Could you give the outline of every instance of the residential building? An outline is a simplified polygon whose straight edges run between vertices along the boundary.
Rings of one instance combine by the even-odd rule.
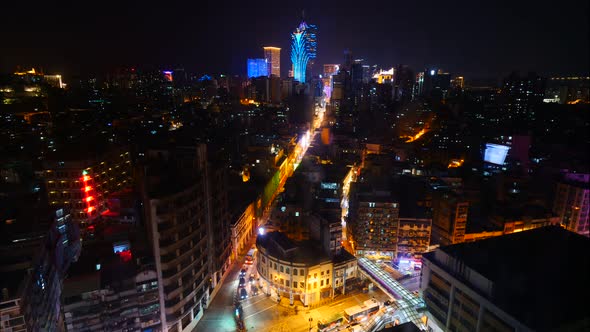
[[[50,159],[43,161],[43,177],[47,189],[48,201],[52,208],[58,208],[63,207],[69,210],[73,220],[83,226],[93,223],[106,208],[106,197],[111,193],[124,189],[133,184],[131,160],[129,152],[124,149],[109,149],[98,155],[89,155],[85,158],[72,158],[73,154],[69,153],[62,158],[55,156]]]
[[[217,291],[219,283],[229,267],[231,250],[231,232],[227,207],[227,191],[225,187],[225,167],[214,167],[208,163],[206,144],[200,144],[194,147],[179,147],[167,149],[155,149],[147,151],[141,183],[145,218],[150,242],[153,250],[158,282],[162,323],[163,329],[173,332],[191,331],[203,315],[203,311]]]
[[[553,211],[558,217],[561,224],[568,229],[585,236],[590,236],[590,223],[589,219],[590,207],[590,174],[566,173],[561,181],[558,182],[553,207]]]

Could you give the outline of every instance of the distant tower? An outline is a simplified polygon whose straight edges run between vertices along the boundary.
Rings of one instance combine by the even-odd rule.
[[[292,40],[293,38],[291,57],[293,64],[293,70],[295,79],[301,82],[305,82],[306,73],[311,75],[311,68],[315,61],[317,54],[317,26],[313,24],[308,24],[305,22],[304,11],[302,13],[302,19],[300,24],[292,35]],[[294,60],[294,54],[298,54],[298,61]],[[298,67],[302,73],[297,74],[297,69],[294,67]],[[305,63],[302,62],[303,58],[306,58]],[[297,51],[296,48],[300,48]]]
[[[264,51],[264,56],[267,62],[268,76],[273,75],[280,78],[280,53],[281,49],[277,47],[267,46],[268,47],[263,47]]]
[[[309,61],[309,54],[307,53],[306,46],[305,32],[298,27],[291,35],[292,39],[291,50],[291,59],[293,66],[293,75],[295,80],[301,83],[305,83],[305,77],[306,73],[307,65]]]

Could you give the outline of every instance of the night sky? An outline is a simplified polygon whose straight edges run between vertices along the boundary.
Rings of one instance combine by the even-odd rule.
[[[544,75],[567,74],[589,74],[589,6],[587,0],[533,1],[328,1],[323,0],[307,1],[163,1],[34,1],[6,1],[2,5],[2,45],[0,53],[0,72],[12,72],[17,65],[43,67],[46,72],[60,72],[67,75],[101,71],[119,66],[151,66],[174,69],[179,66],[201,73],[245,74],[245,65],[247,57],[262,57],[262,45],[282,46],[282,71],[285,75],[290,66],[289,53],[290,33],[300,20],[301,10],[305,9],[306,21],[318,24],[318,63],[342,63],[344,49],[349,48],[356,58],[364,58],[370,63],[387,67],[398,63],[408,64],[416,69],[432,66],[470,77],[499,77],[512,70],[536,71]]]

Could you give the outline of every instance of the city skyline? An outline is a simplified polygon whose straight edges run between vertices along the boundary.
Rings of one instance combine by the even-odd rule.
[[[25,6],[9,3],[0,62],[0,241],[1,331],[290,332],[469,331],[589,331],[590,314],[580,305],[590,294],[590,172],[590,83],[585,2],[568,0],[564,3],[396,3],[365,1],[354,7],[345,2],[256,3],[247,5],[231,3],[99,3],[89,10],[79,2],[60,8],[33,0]]]
[[[196,12],[189,7],[171,4],[138,7],[121,3],[116,12],[104,5],[89,15],[78,5],[63,10],[39,3],[36,7],[45,15],[19,29],[19,15],[12,15],[6,22],[10,32],[4,39],[10,48],[1,54],[0,69],[4,72],[13,72],[16,66],[44,68],[46,72],[59,72],[70,75],[123,66],[181,67],[201,73],[243,74],[243,59],[260,57],[260,48],[269,44],[288,49],[292,27],[300,22],[301,11],[305,9],[306,19],[320,27],[317,63],[342,63],[344,49],[350,49],[355,57],[385,67],[406,63],[417,70],[433,66],[469,77],[499,77],[513,70],[535,71],[545,75],[584,74],[588,72],[588,31],[583,13],[587,12],[588,4],[581,1],[571,1],[557,8],[548,3],[526,2],[505,7],[500,4],[481,4],[457,3],[453,5],[432,3],[391,5],[374,3],[365,3],[366,15],[359,15],[355,8],[325,2],[318,4],[307,2],[286,5],[278,15],[271,15],[279,9],[261,4],[256,11],[262,19],[253,23],[240,5],[221,7],[214,4],[205,5]],[[23,12],[18,4],[9,4],[8,12]],[[155,24],[156,20],[166,17],[171,12],[166,25]],[[281,63],[289,63],[289,52],[283,52]],[[286,75],[289,68],[283,66],[281,76]],[[198,22],[198,30],[190,22]]]

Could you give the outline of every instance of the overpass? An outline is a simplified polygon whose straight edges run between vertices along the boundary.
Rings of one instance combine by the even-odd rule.
[[[381,312],[366,323],[364,327],[365,331],[374,331],[384,326],[397,320],[401,323],[411,321],[422,330],[427,330],[426,326],[421,318],[425,316],[426,306],[423,300],[418,296],[412,293],[406,289],[388,273],[383,270],[380,266],[366,258],[362,257],[357,259],[360,272],[370,280],[393,299],[395,299],[394,303],[389,307],[385,307],[382,314]]]

